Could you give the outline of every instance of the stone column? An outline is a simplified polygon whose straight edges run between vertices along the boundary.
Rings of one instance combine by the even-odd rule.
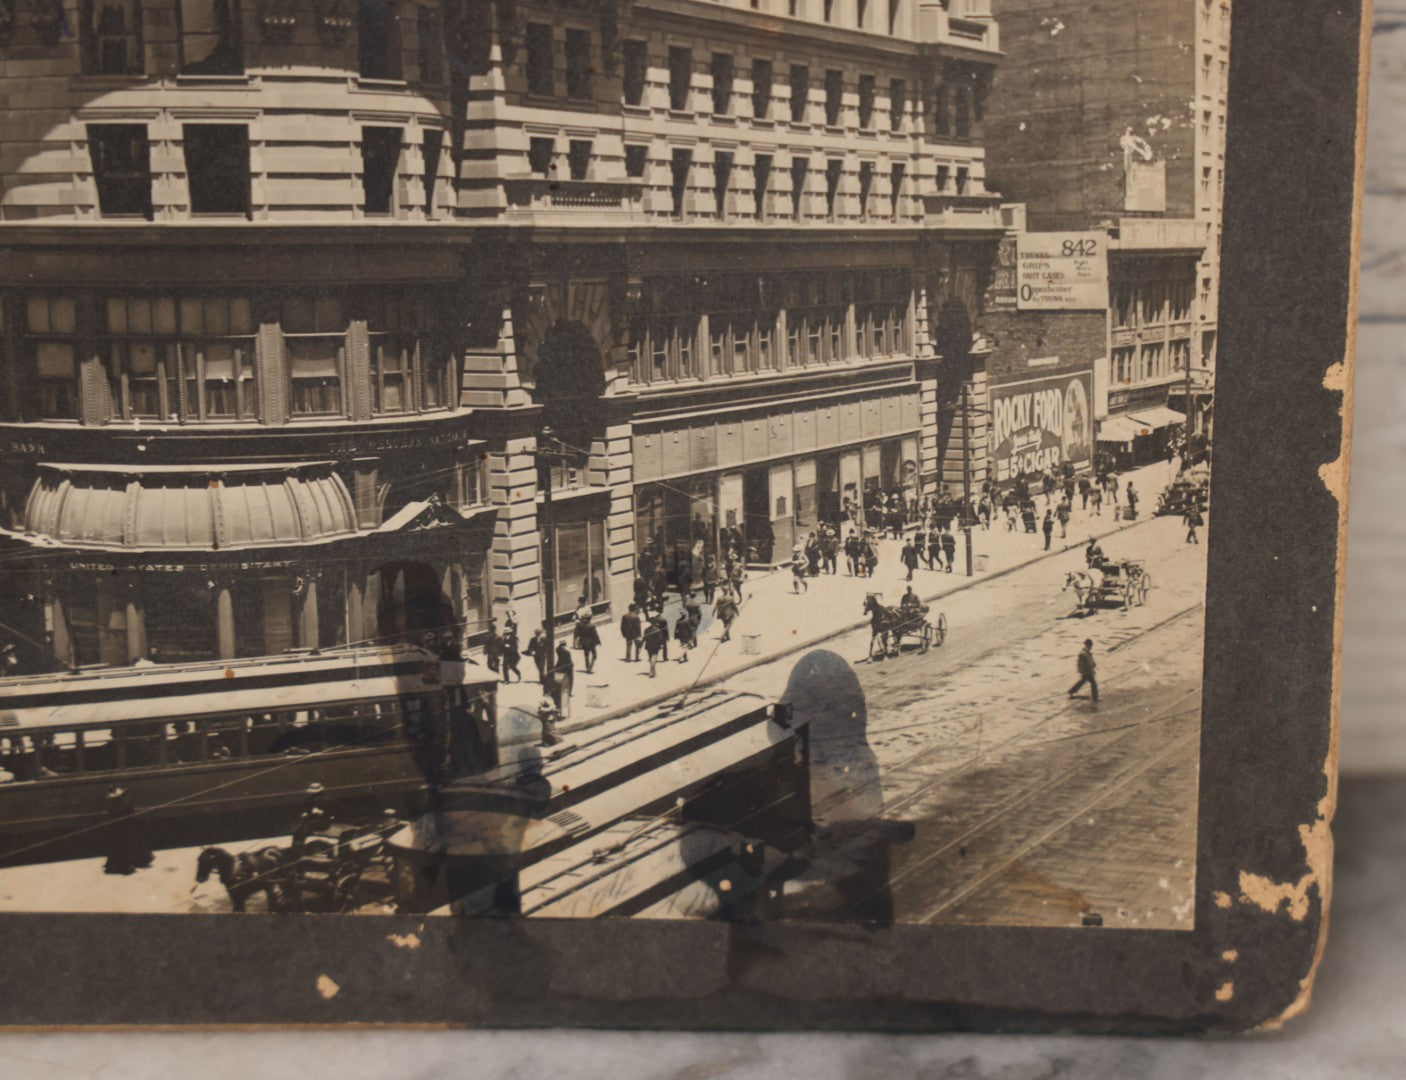
[[[298,646],[305,649],[317,649],[320,644],[318,600],[318,571],[309,570],[302,576],[303,588],[299,600],[300,604],[298,614]]]
[[[227,579],[218,583],[216,589],[217,647],[217,654],[220,659],[233,659],[237,657],[236,632],[231,583]]]

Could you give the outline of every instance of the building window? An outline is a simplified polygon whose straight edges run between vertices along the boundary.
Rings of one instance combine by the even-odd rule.
[[[1131,328],[1134,324],[1135,307],[1134,302],[1134,289],[1130,283],[1115,283],[1112,287],[1112,323],[1115,328]]]
[[[844,86],[844,76],[842,71],[837,69],[828,69],[825,75],[825,110],[826,124],[831,127],[835,127],[840,124],[842,113]]]
[[[525,63],[529,94],[539,96],[551,96],[555,94],[552,28],[549,24],[532,23],[527,25],[525,36]]]
[[[860,75],[858,83],[858,124],[861,129],[867,130],[872,127],[876,100],[876,81],[874,75]]]
[[[440,11],[420,4],[417,10],[417,32],[419,80],[425,86],[441,86],[444,82],[444,43],[443,24]]]
[[[710,372],[719,375],[736,375],[754,371],[769,370],[776,368],[774,344],[777,306],[767,303],[764,283],[756,277],[737,275],[711,282],[705,296],[709,318]]]
[[[889,100],[890,110],[890,127],[893,132],[903,131],[905,114],[907,107],[907,92],[906,81],[900,78],[891,79]]]
[[[438,128],[428,128],[423,131],[421,149],[423,174],[422,178],[424,194],[424,211],[427,216],[433,216],[435,188],[439,170],[445,131]]]
[[[761,221],[767,218],[767,199],[773,159],[772,155],[766,154],[756,154],[754,161],[754,205],[756,220]]]
[[[809,275],[786,283],[785,305],[787,313],[787,365],[796,367],[842,361],[847,357],[845,328],[848,316],[848,303],[843,281],[837,276]]]
[[[649,148],[646,144],[628,144],[624,147],[626,175],[631,178],[642,178],[645,174]]]
[[[962,195],[967,194],[970,177],[970,171],[968,167],[964,166],[958,166],[955,171],[955,185],[957,194]]]
[[[886,272],[866,275],[854,281],[856,345],[859,355],[867,357],[881,357],[903,353],[906,349],[908,303],[911,287],[909,275],[899,272]]]
[[[100,213],[104,215],[139,215],[150,219],[153,213],[151,196],[152,182],[147,126],[140,124],[91,124],[86,127],[90,154]]]
[[[399,298],[379,299],[372,308],[368,323],[374,413],[381,415],[414,412],[418,406],[415,391],[416,361],[420,355],[426,317],[425,305]]]
[[[400,32],[395,0],[358,0],[358,71],[362,77],[376,79],[400,79],[402,75]]]
[[[554,153],[554,139],[550,137],[532,137],[529,142],[528,156],[529,167],[534,174],[542,176],[550,175]]]
[[[343,412],[342,387],[347,320],[342,303],[336,298],[296,296],[283,300],[281,320],[288,363],[290,412],[295,416],[318,416],[339,415]]]
[[[861,218],[867,218],[869,211],[869,200],[875,172],[875,163],[871,161],[861,161],[859,167],[859,212]]]
[[[712,56],[712,105],[713,113],[718,116],[730,115],[734,75],[733,55],[715,52]]]
[[[1112,350],[1111,363],[1111,382],[1115,385],[1125,386],[1132,382],[1133,372],[1133,358],[1135,351],[1134,347],[1119,347]]]
[[[902,0],[888,0],[888,32],[891,36],[897,33],[898,22],[900,17]]]
[[[809,89],[809,68],[804,65],[798,65],[792,64],[790,71],[790,113],[791,121],[795,123],[806,123]]]
[[[1143,345],[1143,356],[1142,379],[1147,380],[1164,378],[1168,375],[1165,350],[1163,343],[1152,343]]]
[[[668,58],[669,76],[670,108],[676,111],[687,111],[690,106],[690,93],[692,74],[692,51],[686,47],[672,46],[669,50]]]
[[[673,148],[671,160],[671,193],[674,217],[680,217],[684,215],[689,176],[692,161],[692,150],[685,148]]]
[[[391,214],[402,136],[400,127],[362,127],[361,153],[363,170],[363,211],[368,214]]]
[[[292,578],[286,575],[256,575],[242,574],[230,584],[230,588],[234,619],[236,656],[243,658],[284,653],[295,647]]]
[[[603,520],[553,526],[553,550],[555,554],[558,615],[572,611],[583,597],[592,605],[608,600],[607,588],[608,574],[606,561],[605,528]]]
[[[1184,322],[1190,319],[1194,281],[1188,278],[1178,279],[1170,283],[1169,293],[1170,313],[1170,322]]]
[[[837,197],[843,169],[843,159],[829,159],[826,165],[826,207],[827,217],[833,221],[837,212]]]
[[[568,160],[570,179],[577,181],[585,181],[588,177],[592,156],[593,142],[589,140],[570,140],[568,148]]]
[[[899,213],[899,207],[906,167],[904,162],[894,162],[891,164],[890,189],[891,215],[897,219]]]
[[[752,65],[752,114],[755,119],[769,119],[774,77],[773,61],[762,59],[755,59]]]
[[[731,152],[717,151],[714,158],[714,188],[716,213],[719,218],[725,218],[727,214],[727,199],[729,182],[734,160],[734,156]]]
[[[83,74],[108,75],[141,74],[144,70],[144,62],[140,0],[82,0],[80,8],[80,33],[82,57]]]
[[[641,385],[699,378],[701,373],[696,363],[696,345],[699,326],[699,285],[693,278],[674,281],[650,282],[643,297],[644,313],[632,323],[627,350],[633,381]]]
[[[115,413],[123,419],[180,419],[180,370],[178,308],[175,296],[148,297],[108,298],[105,312],[105,348]]]
[[[187,387],[183,405],[187,418],[205,420],[252,420],[257,418],[254,326],[248,297],[183,297],[180,302],[181,359]]]
[[[565,34],[566,84],[568,98],[576,100],[590,100],[592,95],[591,34],[588,30],[568,28]]]
[[[215,659],[218,655],[214,588],[210,587],[204,575],[189,573],[144,574],[140,593],[147,648],[146,659],[159,663],[177,663]]]
[[[954,96],[954,124],[955,136],[960,139],[968,139],[971,135],[971,96],[970,87],[961,84],[956,90]]]
[[[179,7],[181,63],[181,73],[187,75],[235,75],[244,73],[244,63],[241,22],[238,0],[181,0]]]
[[[939,83],[935,90],[933,100],[933,129],[938,136],[946,136],[950,134],[950,111],[948,89],[946,83]]]
[[[1163,324],[1166,320],[1166,281],[1150,281],[1143,284],[1140,300],[1140,324],[1145,326]]]
[[[624,104],[631,106],[642,106],[647,78],[648,59],[646,42],[639,40],[626,40],[622,47],[622,88]]]
[[[834,5],[834,0],[823,0],[823,8],[822,13],[824,22],[828,23],[832,21]]]
[[[802,205],[809,165],[809,159],[804,157],[793,157],[790,164],[792,216],[798,220],[802,217]]]
[[[25,300],[25,347],[30,369],[35,374],[33,403],[40,419],[77,419],[79,415],[75,343],[76,325],[76,306],[72,298],[32,296]]]
[[[951,176],[951,168],[947,165],[939,165],[936,169],[935,185],[938,192],[945,192],[948,188]]]
[[[191,213],[250,214],[250,149],[247,125],[207,124],[185,124],[183,128],[183,143]]]

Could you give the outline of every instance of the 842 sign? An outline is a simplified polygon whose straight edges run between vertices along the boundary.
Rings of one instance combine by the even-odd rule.
[[[1102,310],[1108,306],[1108,280],[1106,247],[1103,233],[1024,233],[1017,236],[1017,307],[1022,310]]]

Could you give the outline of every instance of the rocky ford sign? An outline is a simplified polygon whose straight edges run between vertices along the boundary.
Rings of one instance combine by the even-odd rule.
[[[991,387],[992,437],[992,479],[999,484],[1009,483],[1021,474],[1059,468],[1067,461],[1077,469],[1087,467],[1092,460],[1093,428],[1090,406],[1091,392],[1091,373],[1081,372],[1051,376]]]

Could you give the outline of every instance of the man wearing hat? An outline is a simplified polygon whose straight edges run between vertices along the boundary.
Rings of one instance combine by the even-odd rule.
[[[296,850],[301,850],[309,836],[325,829],[332,823],[332,815],[324,808],[323,801],[325,789],[321,783],[315,781],[306,788],[306,801],[304,810],[294,825],[291,834],[291,846]]]
[[[556,727],[560,712],[551,697],[543,697],[539,703],[537,715],[541,725],[541,739],[539,745],[545,747],[554,746],[562,741]]]
[[[133,805],[127,792],[121,786],[113,785],[105,793],[104,800],[108,815],[106,834],[108,855],[104,865],[104,873],[126,875],[151,866],[154,861],[154,855],[141,830]]]
[[[1077,657],[1076,662],[1079,679],[1069,690],[1068,695],[1071,699],[1087,683],[1091,690],[1091,701],[1096,706],[1099,700],[1099,692],[1096,677],[1096,663],[1092,655],[1093,643],[1092,639],[1085,639],[1083,648]]]

